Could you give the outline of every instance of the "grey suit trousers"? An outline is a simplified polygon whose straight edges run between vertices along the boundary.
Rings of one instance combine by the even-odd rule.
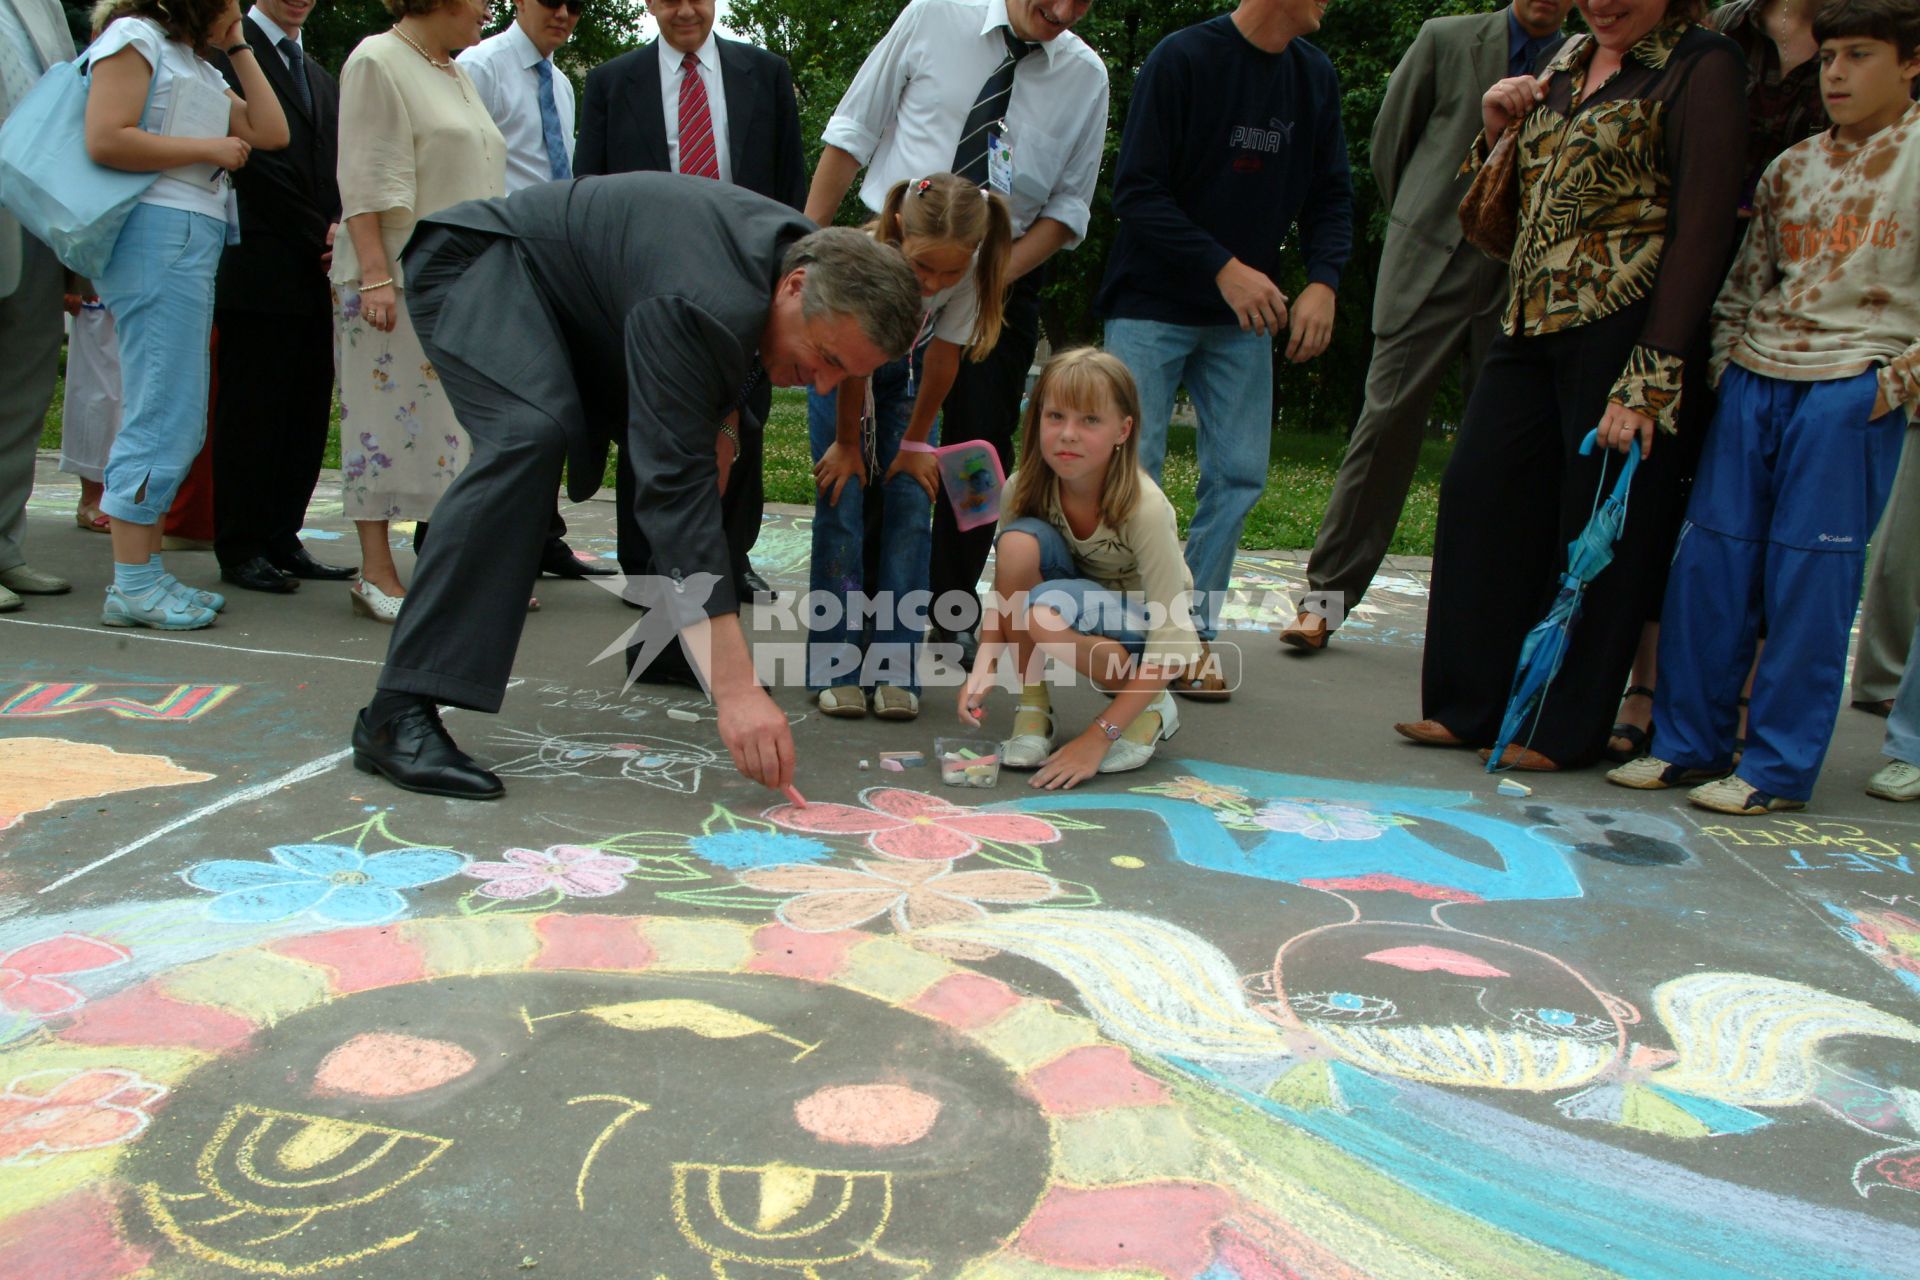
[[[1309,590],[1316,595],[1307,606],[1323,613],[1335,627],[1362,598],[1387,552],[1410,489],[1432,403],[1447,372],[1464,359],[1465,387],[1468,391],[1499,329],[1499,316],[1506,297],[1507,270],[1462,243],[1424,303],[1398,332],[1377,336],[1369,367],[1363,409],[1354,427],[1308,565]],[[1380,280],[1378,288],[1393,288],[1392,280]]]
[[[1920,529],[1920,430],[1909,428],[1887,506],[1872,540],[1850,696],[1854,702],[1879,702],[1896,696],[1909,655],[1908,651],[1920,617]]]
[[[19,284],[12,294],[0,300],[0,571],[16,567],[26,560],[22,544],[27,502],[33,487],[37,444],[58,374],[63,329],[60,317],[65,271],[45,245],[23,234],[23,258]]]

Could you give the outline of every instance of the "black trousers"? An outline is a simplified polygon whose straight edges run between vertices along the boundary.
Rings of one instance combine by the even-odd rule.
[[[325,310],[309,314],[274,314],[225,309],[215,312],[218,329],[218,383],[212,449],[215,515],[215,553],[222,566],[235,566],[257,556],[283,555],[299,549],[299,535],[320,468],[328,432],[334,376],[332,318]]]
[[[1471,398],[1442,484],[1423,670],[1423,713],[1471,744],[1490,745],[1497,736],[1525,634],[1548,612],[1567,560],[1566,546],[1588,522],[1604,466],[1608,490],[1621,464],[1616,454],[1578,455],[1580,441],[1601,421],[1612,385],[1636,342],[1644,320],[1644,303],[1593,323],[1548,336],[1496,339]],[[1603,750],[1636,645],[1672,554],[1673,511],[1687,449],[1672,436],[1660,435],[1634,478],[1626,520],[1611,563],[1590,584],[1560,673],[1548,688],[1537,726],[1520,740],[1564,767],[1591,763]]]
[[[943,409],[939,438],[942,446],[972,440],[991,442],[1007,472],[1015,470],[1014,437],[1018,428],[1022,396],[1039,341],[1039,294],[1046,274],[1044,266],[1016,281],[1008,295],[1001,337],[992,352],[981,363],[963,361]],[[978,621],[977,584],[993,546],[995,528],[990,523],[962,533],[957,527],[950,504],[943,500],[934,504],[930,586],[936,606],[952,592],[975,600],[967,627]]]

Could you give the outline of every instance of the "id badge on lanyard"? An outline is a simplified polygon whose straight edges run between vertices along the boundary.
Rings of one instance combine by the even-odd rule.
[[[987,149],[987,175],[989,189],[1005,197],[1011,199],[1014,174],[1014,154],[1006,123],[1003,118],[989,129]]]

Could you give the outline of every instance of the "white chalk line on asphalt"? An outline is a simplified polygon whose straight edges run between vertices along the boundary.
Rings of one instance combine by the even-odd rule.
[[[100,638],[130,639],[207,648],[231,652],[265,656],[279,656],[328,661],[358,665],[383,666],[385,661],[272,649],[256,648],[153,634],[135,630],[110,631],[104,628],[58,624],[11,618],[0,618],[0,623],[69,631]]]
[[[163,837],[228,808],[264,797],[282,788],[302,782],[330,770],[350,757],[351,748],[333,752],[271,779],[241,789],[170,822],[142,837],[62,877],[39,890],[42,894],[50,892],[138,850]]]

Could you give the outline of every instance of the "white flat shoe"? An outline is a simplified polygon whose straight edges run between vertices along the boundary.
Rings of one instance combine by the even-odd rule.
[[[71,582],[63,577],[36,569],[26,564],[21,564],[0,572],[0,586],[20,595],[45,595],[62,594],[71,590]]]
[[[349,589],[352,606],[355,612],[379,622],[390,625],[396,622],[405,600],[405,596],[391,596],[361,577]]]
[[[1123,737],[1112,742],[1099,768],[1100,773],[1113,773],[1135,770],[1149,762],[1154,755],[1158,742],[1168,739],[1179,729],[1177,705],[1173,697],[1163,690],[1141,715],[1156,714],[1160,717],[1160,726],[1153,740],[1145,744],[1138,743]]]
[[[1050,709],[1021,705],[1016,711],[1013,723],[1013,734],[1002,744],[1002,767],[1016,769],[1037,769],[1046,762],[1053,749],[1053,715]]]

